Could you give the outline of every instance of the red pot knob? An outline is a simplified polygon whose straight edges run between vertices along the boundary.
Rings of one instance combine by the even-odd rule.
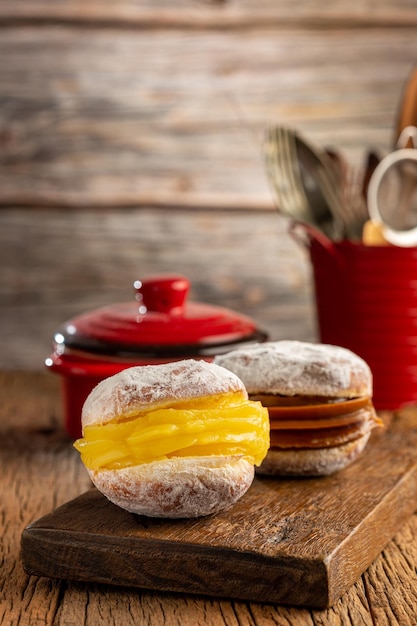
[[[141,281],[139,280],[135,281],[134,286],[136,290],[136,299],[140,302],[139,313],[143,314],[147,311],[152,311],[170,314],[182,313],[190,286],[189,280],[182,276],[170,276],[164,275],[158,276],[150,277]]]

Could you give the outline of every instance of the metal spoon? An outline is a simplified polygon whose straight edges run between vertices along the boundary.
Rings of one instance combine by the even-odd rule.
[[[320,230],[331,238],[337,238],[340,233],[339,213],[340,189],[338,180],[330,158],[322,152],[314,148],[304,140],[294,131],[286,127],[276,126],[267,130],[264,146],[264,154],[268,176],[277,198],[279,210],[296,220],[310,225]]]

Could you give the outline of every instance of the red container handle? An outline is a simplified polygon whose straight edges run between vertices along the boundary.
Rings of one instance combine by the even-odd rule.
[[[137,280],[134,284],[136,291],[136,298],[147,311],[151,311],[165,313],[169,314],[180,313],[184,311],[186,300],[190,287],[190,283],[185,277],[177,275],[160,275],[150,277],[141,281]]]
[[[304,248],[311,249],[311,243],[313,240],[317,243],[340,265],[344,265],[345,261],[344,256],[339,251],[332,240],[331,240],[323,233],[309,224],[298,222],[291,222],[289,229],[289,233],[296,242]]]

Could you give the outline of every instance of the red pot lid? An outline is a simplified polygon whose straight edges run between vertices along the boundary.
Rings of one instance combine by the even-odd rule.
[[[189,281],[181,276],[163,276],[151,277],[134,283],[136,291],[136,301],[121,303],[97,309],[80,315],[65,323],[55,335],[55,343],[63,350],[67,347],[73,349],[116,356],[130,355],[153,356],[188,356],[225,351],[238,343],[250,341],[264,341],[267,335],[255,327],[254,320],[225,308],[194,302],[186,302],[190,286]]]

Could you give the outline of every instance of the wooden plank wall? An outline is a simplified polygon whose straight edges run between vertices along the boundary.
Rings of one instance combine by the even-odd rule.
[[[49,351],[52,334],[61,321],[88,308],[132,298],[132,281],[153,272],[177,271],[191,278],[193,298],[228,306],[252,315],[275,338],[315,339],[316,333],[309,255],[288,235],[288,221],[276,211],[264,171],[260,148],[264,129],[273,122],[295,126],[313,142],[339,148],[353,164],[360,165],[369,147],[384,153],[390,149],[403,86],[417,59],[417,9],[414,0],[281,2],[246,0],[184,0],[180,2],[132,0],[67,1],[1,0],[0,13],[0,368],[39,368]]]

